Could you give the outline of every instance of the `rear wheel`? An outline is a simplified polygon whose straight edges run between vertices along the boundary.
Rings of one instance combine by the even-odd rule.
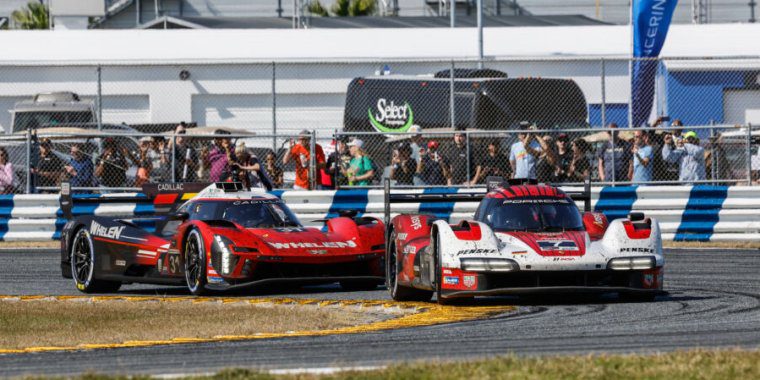
[[[386,284],[389,292],[392,298],[397,301],[417,301],[424,302],[429,301],[432,297],[433,292],[404,286],[399,284],[397,280],[398,274],[398,270],[396,248],[396,234],[394,231],[391,235],[389,244],[386,252],[387,256],[386,261]]]
[[[207,282],[206,271],[207,267],[205,247],[201,234],[197,229],[193,229],[188,235],[185,243],[184,256],[184,269],[187,287],[193,295],[202,295],[208,293],[206,288]]]
[[[80,228],[76,233],[69,252],[72,277],[78,290],[85,293],[109,293],[118,291],[122,283],[120,282],[95,279],[96,259],[91,238],[89,232],[84,228]]]

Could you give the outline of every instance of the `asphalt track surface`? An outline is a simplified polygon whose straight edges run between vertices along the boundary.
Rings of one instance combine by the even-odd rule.
[[[128,374],[169,374],[210,373],[226,367],[247,367],[263,369],[321,368],[339,366],[378,366],[402,361],[461,360],[513,353],[525,355],[650,352],[692,348],[760,348],[760,250],[714,250],[700,251],[679,249],[666,251],[666,289],[671,293],[652,303],[625,303],[612,296],[479,300],[520,306],[516,314],[499,316],[486,320],[369,333],[314,337],[299,337],[264,340],[83,351],[0,355],[0,377],[34,374],[71,375],[87,371]],[[78,294],[70,280],[60,278],[56,252],[1,252],[0,257],[0,294],[36,294],[55,295]],[[337,286],[309,287],[295,292],[247,292],[245,296],[280,296],[337,299],[388,299],[385,289],[369,292],[341,292]],[[125,286],[121,293],[149,295],[162,294],[176,295],[185,294],[184,290],[149,286]]]

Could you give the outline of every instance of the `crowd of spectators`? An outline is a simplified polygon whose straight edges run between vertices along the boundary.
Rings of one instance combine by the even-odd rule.
[[[391,146],[389,161],[385,156],[377,161],[365,150],[365,142],[359,138],[334,140],[334,150],[327,157],[321,145],[311,141],[313,135],[304,129],[282,152],[264,151],[263,161],[242,142],[230,138],[230,133],[223,129],[217,130],[212,140],[191,138],[184,123],[176,126],[171,137],[156,136],[139,138],[136,150],[131,150],[114,138],[103,138],[98,152],[79,143],[71,144],[68,157],[54,152],[52,140],[42,139],[37,145],[38,153],[31,168],[33,187],[54,188],[66,179],[75,187],[137,187],[150,182],[240,181],[250,187],[279,188],[290,186],[284,179],[286,172],[295,173],[292,188],[301,190],[332,189],[339,187],[377,185],[384,174],[397,185],[458,186],[482,185],[490,175],[506,178],[527,178],[550,183],[579,183],[590,177],[599,182],[617,182],[644,185],[664,181],[683,183],[695,183],[706,179],[706,153],[694,131],[683,131],[681,121],[675,120],[667,131],[632,130],[632,140],[625,139],[615,123],[609,124],[605,140],[591,143],[579,134],[573,138],[566,133],[537,133],[528,125],[522,125],[516,139],[472,136],[470,141],[464,133],[456,133],[448,139],[425,137],[418,125],[411,126],[411,137]],[[18,183],[5,149],[0,148],[0,193],[13,192]],[[663,121],[659,118],[652,126],[660,127]]]

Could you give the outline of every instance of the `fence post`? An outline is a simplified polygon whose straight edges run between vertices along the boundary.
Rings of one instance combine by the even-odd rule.
[[[612,177],[612,184],[613,188],[615,186],[616,178],[616,159],[615,155],[616,147],[616,134],[614,129],[609,129],[609,132],[611,136],[612,153],[611,154]],[[603,166],[602,170],[606,169]]]
[[[450,90],[450,105],[449,109],[450,115],[450,126],[454,131],[455,127],[455,83],[454,78],[455,63],[452,59],[450,70],[450,82],[449,86]]]
[[[172,182],[177,182],[176,173],[176,126],[175,129],[172,133],[171,156],[171,176]]]
[[[97,120],[98,130],[101,131],[102,129],[102,69],[101,65],[97,65],[97,105],[98,109]]]
[[[26,138],[26,168],[27,166],[26,175],[26,184],[25,193],[30,195],[31,191],[31,182],[32,178],[31,173],[31,133],[32,133],[30,129],[27,129],[25,136]]]
[[[273,130],[272,128],[273,142],[273,150],[277,155],[277,130],[276,111],[277,107],[276,100],[276,64],[273,60],[272,65],[272,77],[271,82],[272,104],[272,122]]]
[[[748,122],[747,127],[747,132],[746,149],[747,157],[746,161],[747,167],[747,174],[748,186],[752,184],[751,161],[752,157],[751,156],[751,136],[752,124]]]
[[[601,123],[603,128],[607,125],[606,120],[606,63],[604,58],[601,58]]]
[[[97,107],[97,127],[99,132],[103,131],[102,130],[102,66],[98,64],[97,69],[97,93],[96,97]],[[98,145],[98,152],[100,156],[102,153],[102,143]]]
[[[716,155],[718,151],[716,148],[719,145],[715,143],[714,128],[715,123],[712,118],[710,121],[710,137],[709,142],[710,140],[711,153],[710,158],[711,156],[711,175],[713,182],[718,180],[717,175],[718,171],[716,165]]]
[[[467,187],[471,187],[471,157],[470,136],[470,132],[466,130],[465,134],[466,142],[465,140],[466,148],[466,156],[467,154],[466,161],[466,169],[467,177],[466,179]]]

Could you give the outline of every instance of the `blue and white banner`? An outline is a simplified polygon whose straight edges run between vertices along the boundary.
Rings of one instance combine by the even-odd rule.
[[[658,61],[654,59],[639,59],[643,58],[657,58],[663,46],[676,4],[678,0],[632,0],[633,52],[634,61],[631,68],[631,118],[632,126],[637,127],[646,122],[650,114],[653,103],[655,84],[655,77],[657,69]]]

